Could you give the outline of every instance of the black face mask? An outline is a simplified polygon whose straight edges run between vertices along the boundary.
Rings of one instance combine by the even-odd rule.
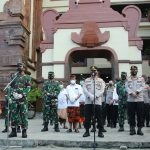
[[[54,76],[53,75],[49,75],[48,77],[50,80],[54,79]]]
[[[24,71],[24,69],[20,67],[16,69],[18,70],[16,71],[20,72]]]
[[[126,80],[126,75],[121,75],[121,79],[124,80]]]

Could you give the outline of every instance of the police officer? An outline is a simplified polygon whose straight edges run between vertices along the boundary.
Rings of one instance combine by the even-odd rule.
[[[125,87],[125,83],[127,78],[127,73],[125,72],[121,72],[121,79],[116,85],[116,90],[119,98],[118,99],[118,119],[119,127],[120,127],[118,131],[124,131],[124,125],[125,115],[127,100],[127,92]]]
[[[27,117],[28,119],[27,112],[28,111],[27,104],[27,95],[31,88],[31,78],[30,76],[25,74],[25,65],[22,63],[18,63],[17,66],[17,70],[18,72],[16,77],[13,82],[12,82],[10,86],[11,86],[13,95],[12,95],[11,112],[11,126],[12,130],[10,134],[9,133],[9,137],[17,137],[16,127],[21,124],[22,132],[22,138],[27,138],[27,131],[26,133],[28,126],[28,122]],[[18,124],[18,119],[20,117],[20,121]]]
[[[83,89],[85,93],[86,98],[85,103],[85,119],[84,126],[86,130],[84,134],[83,133],[83,137],[87,137],[90,136],[89,129],[91,126],[91,120],[95,115],[94,120],[97,120],[97,127],[99,131],[98,132],[98,137],[104,137],[103,132],[102,134],[103,129],[102,116],[102,97],[104,92],[105,86],[105,81],[104,83],[103,79],[99,78],[97,68],[94,66],[93,66],[89,69],[91,69],[91,77],[90,77],[86,79],[85,78],[85,82],[83,86]]]
[[[130,135],[135,135],[136,133],[135,127],[137,126],[138,127],[137,134],[139,135],[143,135],[142,129],[143,125],[143,109],[144,107],[143,92],[145,84],[144,79],[143,77],[138,77],[137,74],[138,70],[137,66],[131,66],[130,71],[131,71],[131,75],[127,80],[127,81],[125,85],[128,95],[127,105],[128,109],[129,120],[130,128]]]
[[[44,102],[43,111],[43,122],[44,128],[40,131],[43,132],[48,131],[48,128],[49,120],[52,126],[53,122],[55,126],[54,127],[55,132],[60,132],[58,122],[59,121],[57,111],[57,97],[60,91],[60,83],[54,79],[54,72],[49,72],[48,75],[48,81],[46,81],[43,85],[42,91],[43,95]]]

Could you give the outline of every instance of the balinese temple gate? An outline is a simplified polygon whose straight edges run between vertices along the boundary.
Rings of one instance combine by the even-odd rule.
[[[130,66],[134,65],[138,66],[138,73],[142,76],[142,61],[141,52],[143,44],[142,40],[137,37],[137,32],[141,17],[141,13],[138,7],[132,5],[128,6],[123,9],[121,14],[111,8],[110,5],[111,5],[110,0],[69,0],[69,10],[65,13],[61,15],[56,10],[50,9],[44,11],[42,15],[42,20],[43,34],[44,40],[41,42],[40,47],[42,54],[41,72],[41,76],[47,79],[47,75],[49,71],[55,71],[55,78],[62,80],[67,80],[71,72],[72,73],[85,73],[89,72],[89,65],[95,65],[96,61],[87,61],[86,66],[74,67],[72,65],[72,59],[74,56],[77,58],[82,56],[84,58],[104,58],[109,61],[111,70],[111,75],[112,79],[119,77],[122,71],[126,71],[129,76],[130,72]],[[99,62],[96,64],[100,70],[103,65]]]

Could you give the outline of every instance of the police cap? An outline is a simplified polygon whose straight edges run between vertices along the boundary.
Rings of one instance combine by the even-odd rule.
[[[90,69],[92,71],[97,71],[97,67],[95,66],[91,66]]]
[[[130,70],[138,70],[138,67],[136,66],[131,66]]]

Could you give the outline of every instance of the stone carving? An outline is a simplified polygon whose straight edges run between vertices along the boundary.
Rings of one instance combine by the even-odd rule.
[[[108,41],[110,36],[108,31],[106,31],[102,34],[100,30],[99,29],[98,24],[97,26],[96,22],[88,21],[89,22],[85,22],[80,33],[81,34],[73,33],[72,32],[71,37],[72,41],[73,41],[78,44],[85,47],[94,47],[99,46],[103,44]]]
[[[18,17],[23,18],[23,7],[22,0],[10,0],[6,2],[4,6],[4,13],[8,13],[10,16],[20,16]]]
[[[133,5],[130,5],[126,7],[122,10],[122,13],[128,21],[128,26],[130,27],[124,27],[128,29],[129,33],[128,36],[129,34],[129,45],[133,45],[131,46],[136,45],[140,51],[141,49],[142,51],[143,46],[143,42],[142,42],[141,38],[137,37],[137,33],[141,18],[141,12],[139,8]]]

